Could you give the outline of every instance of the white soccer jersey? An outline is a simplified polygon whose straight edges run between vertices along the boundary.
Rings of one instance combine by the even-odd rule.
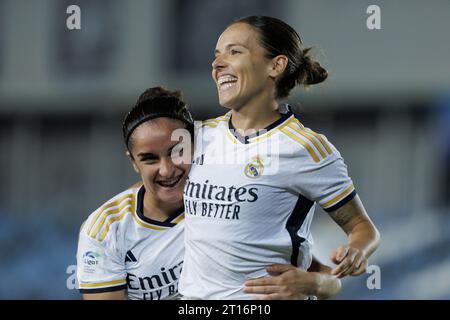
[[[146,190],[141,187],[127,190],[111,199],[90,215],[81,228],[79,239],[77,257],[77,275],[80,292],[85,293],[92,293],[105,292],[126,289],[129,299],[143,299],[148,300],[171,299],[178,297],[178,281],[183,263],[184,249],[184,209],[180,211],[165,222],[153,221],[143,215],[143,196]]]
[[[316,201],[326,210],[333,211],[353,198],[355,191],[345,165],[338,151],[324,137],[304,127],[294,116],[287,105],[281,105],[280,110],[282,117],[263,132],[244,137],[234,132],[230,120],[231,112],[221,117],[204,122],[201,130],[197,131],[193,166],[185,187],[185,210],[186,214],[185,245],[185,257],[180,283],[180,293],[188,298],[211,299],[250,299],[255,297],[242,292],[245,280],[268,275],[265,268],[273,263],[289,263],[306,270],[311,262],[312,237],[310,227]]]

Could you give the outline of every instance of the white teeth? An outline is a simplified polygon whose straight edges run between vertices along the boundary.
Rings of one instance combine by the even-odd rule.
[[[219,77],[217,81],[219,85],[222,85],[229,82],[233,83],[237,81],[237,78],[233,76],[228,75],[224,75],[224,76]]]
[[[177,177],[173,179],[164,181],[158,181],[158,183],[164,186],[170,186],[175,184],[180,180],[181,176]]]
[[[225,89],[224,90],[234,86],[236,84],[234,83],[226,83],[222,85],[221,84],[221,89]]]

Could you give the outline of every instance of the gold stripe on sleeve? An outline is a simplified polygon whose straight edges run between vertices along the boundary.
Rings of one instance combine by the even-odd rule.
[[[214,128],[216,128],[218,124],[219,123],[214,122],[210,120],[205,120],[207,121],[202,121],[202,127],[207,126]]]
[[[104,287],[113,286],[117,285],[126,284],[126,279],[120,279],[122,280],[108,281],[110,282],[92,283],[80,283],[80,288],[93,288]]]
[[[109,231],[111,224],[122,219],[127,212],[126,210],[119,215],[110,219],[109,219],[100,235],[98,236],[98,240],[101,241],[103,241]]]
[[[126,198],[131,196],[131,194],[127,194],[120,198],[105,205],[99,209],[97,214],[96,214],[88,228],[87,232],[89,235],[93,227],[96,223],[101,214],[106,210],[112,207],[116,206]]]
[[[352,192],[354,189],[353,183],[341,193],[336,196],[332,199],[321,205],[324,208],[332,207],[333,205],[337,203]]]
[[[304,127],[304,126],[299,120],[295,118],[295,123],[297,123],[302,129],[311,134],[315,136],[321,143],[324,147],[328,153],[328,154],[332,154],[332,151],[328,144],[322,136],[322,135],[319,134],[315,132],[309,128]]]
[[[323,137],[319,134],[315,132],[308,128],[305,128],[305,130],[309,133],[313,134],[321,143],[324,147],[328,153],[329,154],[331,155],[332,153],[332,151],[328,144]]]
[[[320,162],[320,160],[316,153],[309,144],[299,137],[289,131],[285,128],[285,129],[280,130],[287,135],[295,141],[301,144],[308,152],[312,158],[316,163]]]
[[[287,125],[297,133],[308,139],[316,148],[319,152],[320,154],[324,159],[326,156],[326,155],[322,148],[319,144],[314,138],[294,124]]]
[[[98,238],[99,241],[103,241],[109,231],[111,224],[117,221],[120,221],[129,211],[126,210],[119,215],[108,220],[108,222],[106,223],[104,228],[102,232]],[[131,201],[132,206],[131,210],[134,210],[135,208],[135,198],[133,195],[132,199],[132,203]],[[123,210],[122,208],[121,212]]]
[[[122,202],[122,204],[118,207],[111,210],[105,210],[97,226],[90,234],[91,238],[95,238],[98,233],[105,222],[108,216],[118,213],[125,207],[133,204],[133,202],[131,198],[129,198]]]

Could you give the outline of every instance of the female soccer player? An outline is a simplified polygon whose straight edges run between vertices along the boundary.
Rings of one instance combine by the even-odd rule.
[[[135,170],[141,176],[142,182],[115,196],[91,214],[81,228],[79,239],[77,257],[77,275],[80,289],[85,299],[173,299],[178,297],[178,281],[182,267],[184,254],[184,224],[183,187],[190,168],[190,155],[186,162],[182,150],[189,150],[192,142],[194,123],[185,103],[181,100],[179,92],[173,92],[158,87],[146,90],[139,98],[135,106],[126,116],[123,125],[123,133],[128,155]],[[308,295],[316,295],[326,297],[334,295],[340,290],[340,281],[328,275],[329,271],[326,267],[317,263],[314,270],[320,272],[302,272],[283,265],[272,266],[273,270],[282,274],[275,278],[276,284],[257,284],[258,290],[266,290],[267,298],[302,298]],[[173,134],[181,131],[182,137],[188,137],[187,140],[174,139]]]
[[[338,277],[361,274],[366,270],[368,258],[378,246],[379,235],[357,195],[342,158],[334,146],[323,136],[305,127],[292,113],[289,106],[280,103],[295,86],[308,86],[323,82],[327,77],[327,71],[310,57],[310,48],[305,48],[297,32],[284,22],[270,17],[252,16],[235,21],[223,32],[218,40],[212,65],[212,76],[217,86],[219,103],[232,111],[221,117],[205,122],[202,130],[197,134],[193,165],[185,189],[186,227],[186,253],[180,283],[180,293],[188,298],[209,299],[223,298],[236,299],[247,299],[255,297],[246,293],[260,293],[255,285],[266,281],[261,279],[248,282],[245,288],[241,284],[249,279],[267,276],[266,266],[275,263],[289,263],[304,270],[310,266],[312,240],[310,228],[315,202],[325,209],[348,235],[348,243],[339,247],[332,255],[332,261],[338,265],[331,272]]]

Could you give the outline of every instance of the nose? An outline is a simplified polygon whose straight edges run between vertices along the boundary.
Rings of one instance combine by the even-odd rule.
[[[165,157],[161,159],[159,170],[159,175],[162,177],[166,178],[170,178],[174,176],[175,170],[175,166],[170,157]]]
[[[226,63],[222,56],[223,55],[217,55],[213,61],[212,63],[212,67],[213,71],[216,70],[220,71],[221,70],[226,67]]]

